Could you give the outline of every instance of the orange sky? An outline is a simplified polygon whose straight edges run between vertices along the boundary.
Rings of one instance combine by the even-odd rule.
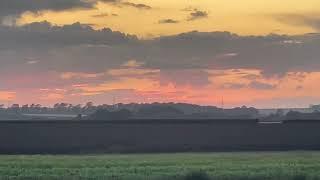
[[[212,61],[200,67],[189,67],[190,63],[198,64],[202,59],[196,55],[185,61],[189,64],[175,65],[186,58],[179,52],[175,53],[173,48],[179,48],[181,44],[172,46],[170,50],[155,43],[154,47],[148,50],[155,54],[145,55],[144,60],[125,56],[122,51],[130,52],[130,45],[82,43],[78,44],[72,44],[67,47],[51,46],[47,49],[31,45],[23,51],[14,48],[7,50],[0,51],[0,62],[10,58],[17,63],[11,66],[9,59],[5,63],[9,64],[5,72],[0,73],[3,84],[0,88],[0,104],[13,103],[40,103],[46,105],[50,105],[57,102],[84,103],[89,100],[98,103],[113,103],[114,99],[118,102],[181,102],[221,106],[222,98],[226,107],[231,107],[245,105],[263,107],[305,107],[320,100],[320,85],[314,82],[320,82],[320,69],[304,66],[308,59],[295,60],[296,65],[285,68],[286,63],[281,63],[283,56],[295,58],[288,50],[282,55],[276,48],[287,50],[294,46],[300,50],[304,48],[304,43],[309,42],[314,45],[312,37],[304,36],[303,40],[291,39],[298,36],[291,36],[288,40],[270,44],[267,35],[272,33],[289,35],[300,35],[307,33],[317,33],[320,29],[320,21],[318,17],[320,10],[320,0],[270,0],[266,1],[250,0],[235,1],[231,0],[133,0],[129,1],[121,1],[117,4],[98,2],[92,9],[69,9],[61,11],[42,10],[36,13],[29,11],[25,11],[15,19],[18,26],[24,27],[28,23],[47,21],[53,25],[62,26],[78,22],[98,30],[106,28],[135,35],[142,40],[178,34],[195,30],[203,32],[226,31],[246,36],[253,35],[266,36],[261,47],[270,47],[270,58],[278,59],[280,70],[274,73],[270,73],[275,66],[262,65],[245,59],[247,54],[238,54],[237,50],[247,53],[258,62],[260,57],[252,50],[243,50],[239,47],[216,54],[222,44],[228,46],[228,42],[222,42],[211,49],[207,47],[191,47],[199,54],[208,49],[213,52]],[[89,69],[84,67],[99,62],[109,62],[97,67]],[[314,64],[318,57],[312,54],[307,54],[301,58],[310,58]],[[240,55],[245,65],[233,61]],[[105,48],[106,55],[100,55],[101,59],[96,59],[95,53],[103,53]],[[84,48],[82,59],[73,54],[81,54]],[[167,53],[172,53],[173,60],[168,58]],[[13,69],[20,73],[12,74]],[[166,50],[158,52],[157,48]],[[48,60],[53,57],[59,60]],[[89,59],[83,65],[84,59]],[[142,53],[138,50],[134,54]],[[168,63],[163,66],[162,61]],[[255,50],[263,52],[260,48]],[[41,40],[46,42],[46,37]],[[64,56],[60,51],[68,55]],[[8,23],[6,18],[4,24]]]
[[[47,20],[55,24],[70,24],[78,21],[84,23],[91,24],[96,28],[108,27],[119,31],[138,35],[142,37],[152,37],[162,35],[175,34],[183,32],[195,30],[204,31],[213,31],[220,30],[249,35],[256,34],[280,33],[287,34],[298,34],[312,32],[316,31],[309,26],[294,26],[282,23],[272,16],[284,14],[301,14],[309,16],[316,15],[320,12],[320,1],[316,0],[307,0],[303,1],[299,0],[270,0],[266,1],[252,0],[243,0],[239,2],[232,0],[199,0],[195,1],[185,0],[132,0],[131,2],[138,4],[145,4],[153,8],[150,10],[140,10],[136,8],[111,5],[107,3],[98,3],[95,9],[89,10],[78,10],[58,12],[54,12],[46,11],[36,16],[30,13],[26,13],[18,22],[22,24],[37,21]],[[198,21],[187,21],[190,12],[185,9],[197,9],[208,13],[208,17]],[[179,23],[163,25],[158,23],[159,20],[169,18],[179,21]],[[109,16],[102,16],[97,18],[95,15],[108,15]],[[118,14],[114,17],[110,14]]]
[[[20,102],[30,103],[41,102],[49,105],[57,102],[66,101],[76,103],[84,103],[87,101],[93,101],[99,103],[112,102],[115,97],[117,102],[129,103],[134,102],[178,102],[193,103],[207,105],[214,105],[221,106],[222,97],[224,102],[224,106],[229,107],[239,106],[244,104],[247,105],[265,107],[272,106],[280,108],[289,106],[294,107],[301,107],[306,106],[306,102],[293,101],[297,104],[291,104],[290,101],[281,101],[281,99],[288,99],[313,97],[315,101],[319,97],[320,85],[313,83],[320,81],[320,72],[302,73],[304,74],[294,73],[287,73],[284,77],[278,78],[274,77],[266,78],[262,76],[260,70],[250,69],[241,69],[235,70],[233,69],[220,71],[212,70],[207,70],[211,75],[209,78],[210,82],[206,85],[199,87],[194,86],[190,84],[179,85],[174,82],[167,81],[164,83],[161,82],[160,71],[154,70],[155,75],[150,77],[138,78],[133,76],[142,75],[149,70],[140,70],[132,68],[130,69],[115,69],[110,72],[105,72],[104,76],[116,72],[118,76],[124,76],[114,81],[103,82],[96,84],[90,84],[91,80],[98,77],[91,74],[74,74],[70,77],[63,74],[59,77],[63,81],[68,77],[68,80],[79,78],[84,78],[90,83],[86,84],[70,84],[59,88],[37,89],[30,89],[23,92],[0,92],[0,97],[1,101]],[[270,85],[270,88],[261,87],[261,89],[257,89],[250,86],[253,80],[246,77],[256,76],[254,81]],[[129,75],[133,77],[126,76]]]

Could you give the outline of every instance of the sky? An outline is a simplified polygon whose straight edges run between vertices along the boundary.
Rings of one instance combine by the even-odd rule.
[[[257,0],[172,0],[6,0],[0,0],[0,104],[15,103],[24,104],[39,103],[45,105],[51,105],[57,102],[80,104],[91,101],[97,104],[128,103],[177,102],[220,106],[233,107],[245,105],[264,108],[307,107],[311,104],[320,104],[320,56],[320,0],[271,0],[265,1]]]

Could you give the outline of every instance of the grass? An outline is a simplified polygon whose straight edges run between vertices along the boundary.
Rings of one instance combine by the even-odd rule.
[[[51,155],[24,155],[10,156],[4,155],[0,156],[0,179],[26,179],[35,180],[42,179],[49,180],[72,179],[76,180],[81,179],[104,179],[127,180],[187,180],[214,180],[219,179],[223,180],[240,179],[250,179],[254,180],[258,179],[291,180],[320,179],[320,152],[250,152],[246,153],[192,153],[170,154],[112,155],[59,155],[55,156]]]

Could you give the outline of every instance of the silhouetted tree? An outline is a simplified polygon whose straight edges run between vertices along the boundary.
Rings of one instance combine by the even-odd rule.
[[[112,112],[105,109],[98,109],[96,112],[91,115],[90,115],[89,119],[98,120],[123,120],[131,118],[132,114],[129,110],[124,109],[120,109],[122,110]]]
[[[185,114],[181,111],[171,106],[161,105],[151,105],[142,108],[138,111],[136,115],[139,117],[144,117],[146,118],[151,117],[149,118],[158,117],[180,117],[184,115]]]

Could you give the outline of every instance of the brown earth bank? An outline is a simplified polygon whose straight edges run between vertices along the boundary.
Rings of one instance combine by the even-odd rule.
[[[320,150],[320,121],[314,120],[310,121],[306,120],[293,120],[280,123],[260,123],[256,120],[176,120],[128,120],[106,121],[0,121],[0,154],[70,154],[93,153],[149,153],[172,152],[197,152],[220,151],[258,151],[281,150]]]

